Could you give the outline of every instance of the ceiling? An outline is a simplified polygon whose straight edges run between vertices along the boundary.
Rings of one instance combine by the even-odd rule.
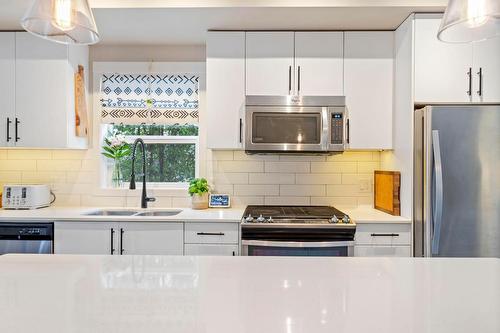
[[[90,0],[103,44],[119,44],[123,45],[140,44],[150,45],[181,44],[194,45],[205,44],[206,30],[393,30],[412,12],[439,12],[444,10],[447,0],[266,0],[176,0]],[[0,0],[0,30],[20,30],[19,20],[32,0]]]

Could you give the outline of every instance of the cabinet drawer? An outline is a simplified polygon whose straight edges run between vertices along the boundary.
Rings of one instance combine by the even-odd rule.
[[[355,237],[355,245],[365,245],[411,245],[411,224],[391,224],[358,224]]]
[[[357,257],[411,257],[411,250],[410,246],[354,246],[354,256]]]
[[[235,256],[239,255],[239,245],[219,244],[185,244],[184,255],[190,255],[201,256],[205,255],[210,256]]]
[[[221,243],[238,244],[239,236],[239,224],[235,223],[209,223],[185,223],[185,243],[206,244],[219,244]]]

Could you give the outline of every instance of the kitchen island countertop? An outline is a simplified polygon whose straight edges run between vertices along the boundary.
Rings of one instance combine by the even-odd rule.
[[[7,255],[0,258],[0,331],[12,333],[21,332],[121,332],[218,333],[261,332],[307,333],[316,332],[385,332],[446,333],[469,332],[500,333],[500,259],[348,258],[232,257],[118,256]]]

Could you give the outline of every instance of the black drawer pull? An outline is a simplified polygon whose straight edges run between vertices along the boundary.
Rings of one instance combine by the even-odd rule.
[[[399,235],[400,234],[392,233],[372,233],[371,236],[374,237],[398,237]]]
[[[198,232],[197,235],[201,235],[204,236],[202,235],[218,236],[224,236],[225,234],[221,232],[216,233],[206,232]]]

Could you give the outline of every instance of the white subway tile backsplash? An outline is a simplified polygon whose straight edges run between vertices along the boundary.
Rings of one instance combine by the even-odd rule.
[[[228,184],[217,184],[214,188],[213,187],[214,193],[225,194],[231,195],[234,194],[234,186],[236,185]]]
[[[306,173],[310,172],[310,162],[269,162],[265,161],[265,172],[268,173]]]
[[[342,174],[342,184],[350,185],[359,184],[361,180],[366,180],[372,183],[373,179],[373,175],[371,174]]]
[[[275,196],[279,195],[279,185],[234,185],[234,195],[241,196]]]
[[[32,160],[47,159],[51,159],[52,157],[52,151],[50,150],[26,150],[20,149],[22,150],[8,150],[7,155],[8,153],[8,159],[15,160]]]
[[[218,161],[217,166],[216,172],[264,172],[264,161]]]
[[[373,161],[374,159],[374,154],[379,156],[379,152],[360,152],[356,151],[354,152],[350,152],[339,154],[337,154],[331,155],[327,157],[327,161],[337,162],[358,161]]]
[[[249,173],[249,183],[252,184],[295,184],[295,174],[291,173]]]
[[[3,160],[0,164],[0,171],[32,171],[36,170],[37,162],[33,160],[34,161],[28,160]]]
[[[247,173],[232,173],[228,172],[226,173],[215,173],[213,180],[214,184],[248,184],[249,182],[249,174]]]
[[[324,205],[339,206],[339,205],[352,207],[356,207],[358,204],[358,198],[354,197],[311,197],[311,205]]]
[[[280,196],[326,196],[326,185],[280,185]]]
[[[291,196],[287,197],[281,196],[266,196],[265,199],[264,203],[267,205],[310,205],[310,197],[297,197]]]
[[[296,183],[299,184],[341,184],[342,180],[342,174],[296,174]]]
[[[292,161],[301,162],[324,161],[326,160],[326,156],[312,155],[280,155],[279,157],[280,161]]]
[[[380,168],[380,163],[378,162],[357,162],[358,164],[357,169],[358,167],[358,173],[372,173],[372,175],[374,171]]]
[[[360,191],[359,186],[360,185],[347,185],[341,184],[343,185],[327,185],[327,196],[354,196],[358,197],[363,196],[369,196],[373,194],[371,193],[364,193]]]
[[[357,173],[357,162],[311,162],[311,173]]]
[[[251,205],[264,205],[264,196],[232,196],[231,199],[231,204],[233,207]]]
[[[212,156],[213,160],[219,160],[217,161],[228,160],[233,160],[233,151],[219,150],[212,150]]]
[[[279,160],[279,156],[277,155],[263,154],[246,154],[245,151],[237,150],[239,151],[234,151],[234,160],[237,161],[275,161]]]
[[[81,169],[82,165],[82,160],[37,160],[36,162],[37,170],[42,171],[76,171]]]

